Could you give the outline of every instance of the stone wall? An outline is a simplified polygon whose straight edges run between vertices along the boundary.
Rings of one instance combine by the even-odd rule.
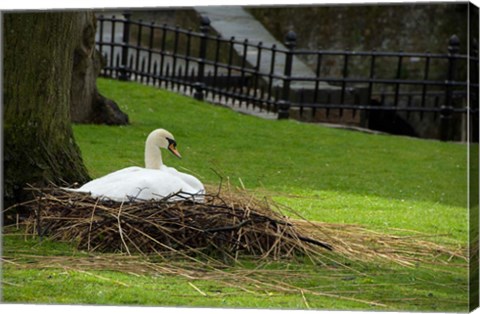
[[[339,5],[297,6],[273,7],[266,6],[258,7],[248,7],[249,11],[267,27],[279,40],[290,30],[297,32],[298,46],[302,48],[317,49],[337,49],[364,50],[395,51],[399,50],[419,52],[446,52],[449,37],[453,34],[457,34],[464,45],[460,48],[462,52],[466,52],[467,14],[467,3],[449,3],[425,4],[412,4]]]
[[[446,53],[450,36],[456,34],[460,39],[460,53],[466,53],[467,47],[467,3],[456,4],[452,3],[422,4],[413,4],[338,5],[296,6],[288,6],[278,7],[272,6],[248,7],[248,9],[277,39],[282,40],[288,31],[293,29],[297,34],[297,47],[301,49],[321,50],[382,51],[393,51]],[[328,66],[324,68],[323,75],[339,75],[341,59],[328,61]],[[353,67],[351,71],[360,73],[367,70],[369,62],[360,60],[352,60]],[[443,79],[445,69],[432,67],[431,79],[439,78]],[[421,65],[415,66],[416,60],[408,60],[412,63],[410,71],[420,71]],[[314,68],[316,60],[312,58],[305,60]],[[384,67],[391,67],[388,63]]]

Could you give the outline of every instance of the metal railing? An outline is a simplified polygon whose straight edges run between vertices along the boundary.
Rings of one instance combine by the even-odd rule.
[[[478,72],[478,44],[473,43],[471,55],[460,54],[460,40],[454,35],[450,38],[447,53],[413,53],[405,52],[305,50],[296,48],[296,34],[291,31],[285,36],[285,48],[238,40],[234,38],[223,38],[219,35],[211,34],[209,17],[201,17],[199,31],[131,20],[128,13],[123,18],[99,16],[96,43],[106,62],[101,75],[122,80],[132,80],[185,93],[197,99],[243,107],[254,110],[273,112],[281,119],[292,117],[312,121],[331,121],[369,127],[373,125],[373,117],[380,119],[391,117],[418,124],[426,120],[433,130],[429,132],[442,140],[456,139],[469,111],[478,125],[478,75],[467,80],[468,70],[472,73]],[[301,75],[295,72],[295,66],[303,60],[311,64],[311,74]]]

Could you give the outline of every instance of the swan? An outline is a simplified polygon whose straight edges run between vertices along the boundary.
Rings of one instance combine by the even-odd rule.
[[[165,166],[162,161],[161,148],[167,149],[177,157],[182,158],[176,147],[177,144],[172,134],[164,129],[156,129],[149,134],[145,143],[145,168],[135,166],[124,168],[88,182],[79,188],[75,189],[69,189],[70,191],[90,193],[92,197],[107,199],[119,202],[132,201],[159,200],[169,196],[168,201],[176,201],[188,199],[198,202],[203,202],[203,197],[205,193],[204,185],[194,176],[178,171],[174,168]],[[178,194],[173,197],[172,194]]]

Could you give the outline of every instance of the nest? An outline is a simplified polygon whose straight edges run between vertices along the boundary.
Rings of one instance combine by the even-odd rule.
[[[80,249],[103,252],[120,252],[130,254],[145,254],[157,253],[161,255],[171,252],[186,254],[203,254],[224,259],[236,259],[241,255],[246,255],[276,259],[308,254],[315,254],[327,250],[332,250],[332,246],[322,239],[314,238],[302,233],[289,218],[272,209],[267,201],[259,201],[242,193],[206,194],[203,203],[194,202],[186,195],[175,194],[160,200],[121,203],[93,198],[87,194],[68,191],[58,188],[32,189],[36,197],[29,205],[33,214],[26,224],[30,230],[42,236],[46,235],[55,240],[74,242]],[[180,197],[184,197],[183,201],[171,201]]]
[[[463,245],[449,240],[448,235],[431,235],[408,230],[392,229],[390,233],[383,233],[350,224],[337,224],[309,221],[293,210],[271,201],[260,200],[243,190],[223,190],[219,188],[219,193],[205,195],[203,203],[193,202],[189,196],[176,194],[161,200],[122,203],[92,198],[87,194],[68,191],[55,187],[41,189],[29,187],[35,197],[31,200],[7,209],[4,212],[20,206],[27,209],[32,214],[25,222],[26,234],[75,243],[78,248],[90,252],[136,254],[169,258],[175,255],[198,261],[197,256],[204,256],[211,262],[219,261],[221,266],[230,261],[237,261],[239,256],[248,256],[276,259],[306,257],[318,264],[344,266],[352,261],[365,262],[386,261],[413,268],[417,263],[450,264],[451,259],[459,259],[463,265],[468,259]],[[183,201],[171,201],[182,197]],[[211,192],[216,187],[210,187]]]

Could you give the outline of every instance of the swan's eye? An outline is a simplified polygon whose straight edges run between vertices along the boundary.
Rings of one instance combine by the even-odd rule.
[[[177,146],[176,141],[170,138],[166,138],[168,142],[168,146],[174,145],[172,146],[175,147]]]

